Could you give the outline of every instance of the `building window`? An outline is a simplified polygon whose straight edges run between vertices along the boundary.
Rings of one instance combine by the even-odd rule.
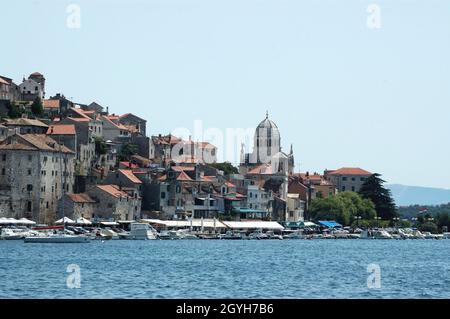
[[[342,186],[342,191],[345,191],[346,189],[346,187],[344,186]]]
[[[32,191],[33,189],[33,188],[32,184],[28,184],[27,187],[27,191]]]
[[[355,186],[352,186],[352,192],[355,192]]]
[[[365,177],[361,177],[360,180],[361,181],[365,181],[367,179]]]
[[[2,175],[5,175],[5,168],[2,168]]]
[[[347,177],[342,177],[342,181],[347,181]]]
[[[46,204],[46,208],[49,208],[49,202],[47,200]]]
[[[6,161],[6,154],[3,154],[2,157],[2,161]]]
[[[290,210],[289,215],[291,218],[294,217],[294,213],[295,212],[291,211]]]
[[[28,175],[32,175],[32,170],[30,169],[28,169]]]
[[[161,199],[165,199],[166,195],[166,193],[165,192],[161,192]]]
[[[178,185],[177,184],[176,191],[178,193],[182,192],[181,191],[181,187]]]
[[[355,177],[352,177],[351,180],[354,181],[355,181]]]
[[[33,202],[29,201],[27,203],[27,211],[30,212],[32,211],[32,203]]]
[[[250,198],[253,198],[253,194],[254,193],[250,192]]]

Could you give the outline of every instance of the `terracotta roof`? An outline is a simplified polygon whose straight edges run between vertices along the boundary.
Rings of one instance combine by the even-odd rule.
[[[208,142],[196,142],[195,144],[201,148],[203,149],[208,148],[215,148],[217,147],[212,144]]]
[[[59,145],[55,140],[44,134],[17,134],[10,136],[5,140],[0,143],[0,149],[11,150],[39,150],[53,152],[58,152],[69,153],[73,154],[73,151],[63,145]]]
[[[232,188],[236,187],[236,185],[230,182],[226,182],[225,185],[228,187]]]
[[[60,100],[56,100],[46,99],[47,100],[43,100],[43,107],[46,108],[57,108],[57,110],[60,106]]]
[[[122,119],[131,115],[143,121],[144,121],[146,120],[132,113],[128,113],[124,114],[118,117],[121,119]]]
[[[89,122],[92,120],[89,118],[77,118],[69,117],[67,118],[76,122]]]
[[[142,184],[142,181],[134,175],[132,171],[130,170],[119,169],[118,171],[124,175],[126,177],[133,183],[136,184]]]
[[[137,164],[131,163],[128,161],[121,161],[123,162],[119,162],[120,167],[121,166],[124,166],[126,168],[139,168],[139,166]]]
[[[118,186],[116,185],[111,184],[107,185],[96,185],[96,187],[109,194],[117,198],[125,196],[127,196],[129,195],[125,192],[120,190]]]
[[[183,171],[194,171],[195,169],[194,167],[180,166],[172,166],[171,169],[178,172]]]
[[[111,124],[119,129],[124,130],[130,131],[129,130],[129,129],[123,125],[119,123],[119,124],[116,123],[111,120],[111,116],[108,117],[106,116],[101,117]]]
[[[69,109],[73,111],[77,114],[82,118],[84,118],[90,120],[92,119],[87,115],[84,112],[81,108],[78,108],[72,107]]]
[[[273,174],[272,167],[272,165],[270,164],[262,164],[254,168],[249,171],[248,170],[248,174]]]
[[[10,83],[5,80],[4,79],[0,77],[0,82],[1,84],[10,85]]]
[[[327,174],[331,175],[372,175],[372,173],[363,169],[359,168],[353,168],[346,167],[333,171]]]
[[[181,172],[177,178],[178,181],[192,181],[192,179],[183,171],[181,171]]]
[[[76,194],[70,193],[65,194],[70,198],[71,201],[78,203],[95,203],[95,202],[89,195],[85,193]]]
[[[173,135],[167,135],[165,136],[152,136],[152,140],[157,144],[177,144],[183,141],[179,138]]]
[[[6,119],[6,121],[4,124],[4,125],[9,126],[31,126],[44,127],[48,127],[46,124],[38,120],[34,119],[23,118],[19,118],[17,119]]]
[[[55,125],[50,125],[50,126],[47,131],[47,135],[76,135],[75,125],[71,124],[59,124]]]

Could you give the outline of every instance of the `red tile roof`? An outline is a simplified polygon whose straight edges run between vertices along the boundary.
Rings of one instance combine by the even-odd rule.
[[[120,190],[118,186],[116,185],[111,184],[107,185],[97,185],[96,187],[109,194],[117,198],[125,196],[127,196],[129,195],[125,192]]]
[[[47,135],[76,135],[75,125],[71,124],[66,124],[68,125],[62,124],[58,124],[56,125],[50,125],[50,126],[47,131]]]
[[[70,193],[65,194],[74,202],[79,203],[95,203],[95,202],[89,195],[85,193],[76,194]]]
[[[248,170],[248,174],[273,174],[272,165],[270,164],[262,164],[254,168],[249,171]]]
[[[182,166],[171,166],[172,170],[177,171],[194,171],[195,169],[194,167]]]
[[[129,179],[132,183],[137,184],[142,184],[142,181],[137,178],[131,170],[129,170],[119,169],[119,172]]]
[[[58,109],[60,106],[60,100],[53,100],[47,99],[43,101],[43,108],[54,108]]]
[[[327,174],[332,175],[372,175],[372,173],[363,169],[359,168],[353,168],[346,167],[336,170],[332,171],[329,173]]]
[[[181,171],[181,172],[177,178],[178,181],[192,181],[192,179],[183,171]]]
[[[139,168],[139,166],[137,164],[131,163],[128,161],[123,161],[119,163],[119,165],[124,167],[127,168],[131,168],[131,169],[135,168]]]

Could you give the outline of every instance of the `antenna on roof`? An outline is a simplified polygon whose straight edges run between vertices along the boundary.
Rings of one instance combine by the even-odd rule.
[[[268,110],[266,110],[266,119],[268,119],[269,113],[268,115]]]

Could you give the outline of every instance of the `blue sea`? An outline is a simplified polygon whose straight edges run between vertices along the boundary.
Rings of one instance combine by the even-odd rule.
[[[0,241],[0,298],[256,298],[450,298],[450,240],[278,240],[260,241],[179,240],[175,241],[94,241],[88,244],[26,244],[21,241]],[[368,278],[373,274],[373,264],[379,266],[378,285],[368,284]]]

